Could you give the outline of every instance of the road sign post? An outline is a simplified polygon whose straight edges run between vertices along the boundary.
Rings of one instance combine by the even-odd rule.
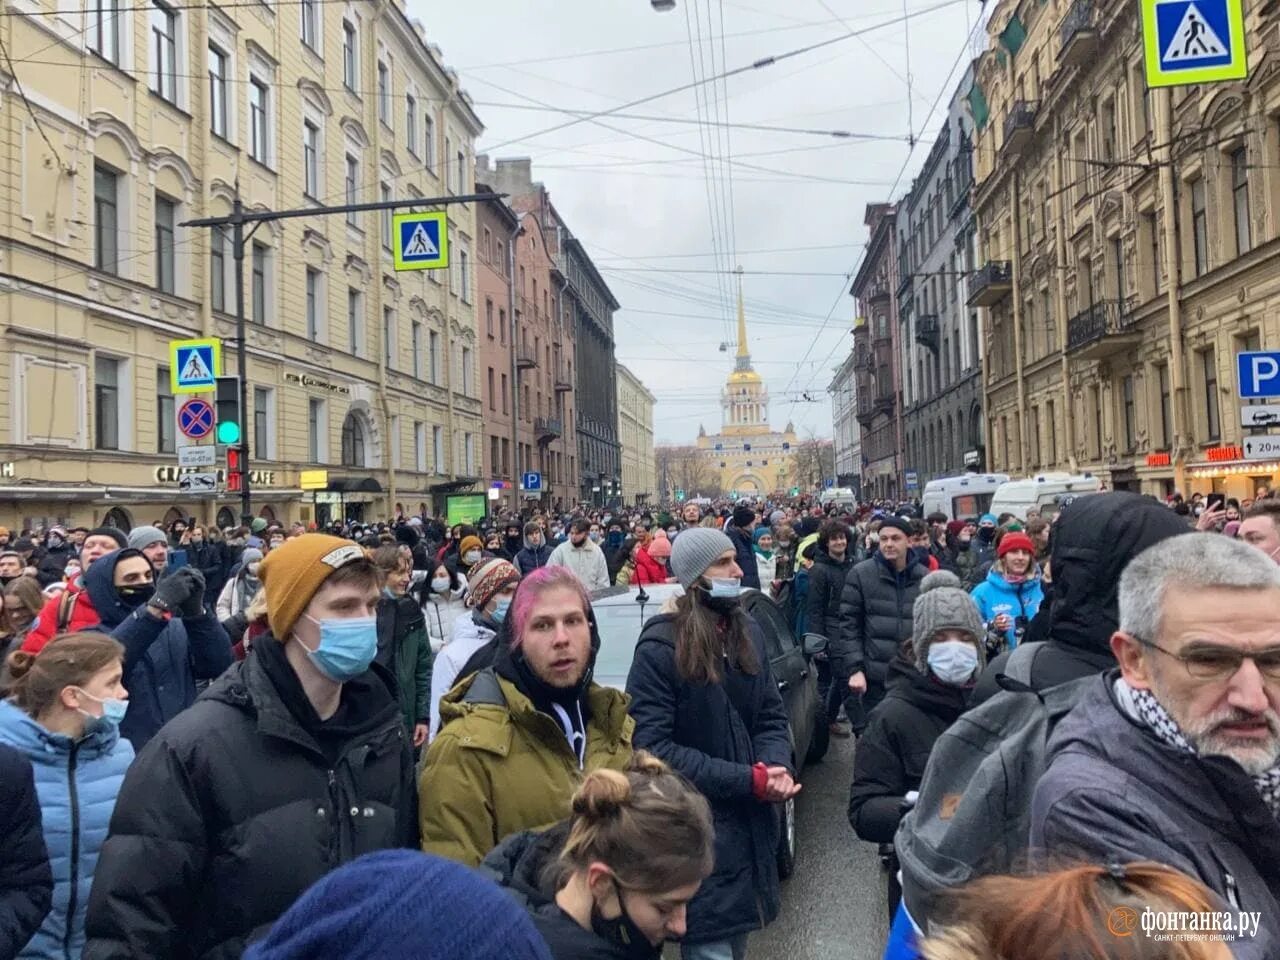
[[[395,271],[404,271],[448,268],[449,262],[447,212],[412,212],[393,215],[392,235],[395,246],[393,253]]]
[[[1147,85],[1153,88],[1246,79],[1248,67],[1245,40],[1245,21],[1242,0],[1142,0],[1142,24]]]
[[[178,433],[187,440],[196,441],[202,440],[211,435],[214,427],[214,410],[209,401],[201,397],[192,397],[180,404],[175,412],[175,421]]]
[[[1244,406],[1240,408],[1242,428],[1256,428],[1280,425],[1280,404],[1259,404],[1250,406]]]
[[[540,472],[524,472],[522,479],[522,488],[529,493],[537,493],[542,491],[542,478]]]
[[[1269,435],[1251,436],[1244,439],[1243,445],[1245,460],[1280,460],[1280,434]]]
[[[1245,399],[1258,399],[1274,397],[1280,397],[1280,351],[1246,351],[1237,354],[1237,379],[1239,396]]]
[[[221,371],[221,340],[216,338],[169,341],[171,390],[175,394],[200,393],[212,390]]]

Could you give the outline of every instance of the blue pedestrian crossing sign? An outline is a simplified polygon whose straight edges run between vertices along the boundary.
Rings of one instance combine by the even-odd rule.
[[[449,263],[447,216],[445,212],[414,212],[394,215],[392,235],[395,245],[393,252],[395,271],[438,269],[448,268]]]
[[[175,394],[208,392],[215,388],[217,378],[221,373],[221,341],[217,338],[170,341],[170,370],[171,390]]]
[[[542,488],[542,480],[540,472],[527,472],[523,474],[523,489],[528,492],[539,492]]]
[[[1243,0],[1142,0],[1142,17],[1147,84],[1150,88],[1244,79],[1247,75],[1247,62]]]

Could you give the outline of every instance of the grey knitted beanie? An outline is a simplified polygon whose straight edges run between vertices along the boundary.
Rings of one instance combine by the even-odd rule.
[[[921,582],[919,593],[913,605],[913,622],[912,645],[916,665],[922,674],[928,674],[927,660],[928,648],[939,631],[949,629],[961,630],[971,635],[978,648],[980,667],[985,667],[984,627],[978,607],[969,594],[965,592],[958,577],[950,571],[938,570],[927,575]]]
[[[673,543],[669,564],[672,573],[686,590],[690,588],[722,554],[736,548],[728,536],[718,529],[703,527],[691,527],[682,531]]]
[[[157,527],[149,525],[145,525],[132,528],[128,536],[128,547],[136,549],[142,549],[158,542],[168,542],[165,533]]]

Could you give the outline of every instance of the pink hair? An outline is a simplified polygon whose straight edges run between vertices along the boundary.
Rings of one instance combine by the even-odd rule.
[[[569,568],[561,566],[542,566],[520,580],[510,610],[512,647],[520,646],[524,631],[532,615],[533,608],[537,600],[553,589],[568,589],[576,593],[581,599],[585,613],[590,614],[590,596],[582,582]]]

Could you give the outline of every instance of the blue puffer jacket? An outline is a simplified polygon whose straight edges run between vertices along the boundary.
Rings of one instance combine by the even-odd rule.
[[[990,625],[999,614],[1006,614],[1012,619],[1025,617],[1024,626],[1035,616],[1044,598],[1043,588],[1038,573],[1021,583],[1012,584],[993,566],[987,574],[986,580],[971,591],[971,595],[978,607],[985,625]],[[1016,625],[1004,632],[1009,648],[1015,647],[1017,642]]]
[[[85,915],[94,872],[125,772],[135,755],[132,747],[115,728],[99,721],[79,740],[49,731],[9,701],[0,701],[0,741],[18,750],[31,761],[42,815],[44,835],[54,882],[52,907],[34,937],[18,955],[19,960],[65,960],[79,958],[84,946]]]
[[[108,633],[125,647],[124,684],[130,695],[130,706],[120,730],[138,751],[171,719],[194,702],[198,694],[197,681],[216,679],[234,662],[229,638],[208,607],[200,617],[165,620],[154,617],[143,608],[133,609],[123,604],[113,583],[115,567],[121,556],[137,555],[137,551],[121,550],[97,559],[84,574],[85,589],[102,622],[98,629]]]

